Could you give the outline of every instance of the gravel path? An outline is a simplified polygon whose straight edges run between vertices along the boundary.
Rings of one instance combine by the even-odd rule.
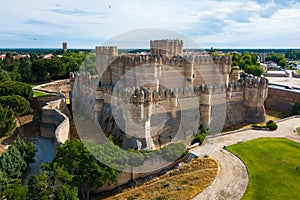
[[[224,146],[230,146],[230,145],[263,137],[284,137],[289,139],[300,143],[300,137],[294,132],[295,128],[300,127],[300,118],[294,118],[279,122],[278,123],[278,129],[275,131],[270,131],[248,130],[232,134],[217,137],[213,138],[208,138],[202,146],[192,150],[193,152],[199,155],[204,155],[206,154],[215,159],[219,164],[219,171],[217,176],[214,182],[204,191],[194,198],[196,200],[232,200],[241,199],[246,190],[248,183],[248,176],[246,167],[240,159],[233,155],[229,152],[223,149]]]

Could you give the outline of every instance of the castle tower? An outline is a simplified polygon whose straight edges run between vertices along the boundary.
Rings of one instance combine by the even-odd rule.
[[[151,40],[150,43],[150,53],[153,55],[160,55],[169,57],[174,56],[182,56],[183,54],[183,41],[181,40]]]
[[[109,84],[112,84],[112,75],[109,66],[118,56],[118,50],[116,46],[96,46],[96,68],[100,77],[101,77],[101,80]]]
[[[223,84],[228,84],[229,82],[229,73],[231,72],[231,68],[232,60],[230,56],[214,56],[213,59],[217,67],[218,67],[219,73],[220,74],[222,78]]]
[[[246,115],[246,119],[248,122],[255,123],[261,123],[266,121],[266,114],[264,106],[264,102],[267,97],[268,93],[268,79],[262,78],[249,78],[245,80],[245,94],[244,99],[245,97]]]
[[[67,51],[67,42],[62,42],[62,45],[64,53]]]
[[[211,122],[211,94],[210,87],[209,85],[205,85],[203,89],[205,90],[201,91],[199,100],[201,117],[206,127],[209,127]]]
[[[133,145],[137,145],[138,144],[131,144],[137,140],[142,144],[141,148],[151,150],[156,149],[152,139],[150,129],[151,126],[150,121],[152,106],[151,102],[146,103],[145,98],[145,94],[143,90],[136,89],[131,97],[130,103],[125,105],[127,106],[123,108],[123,116],[125,120],[125,131],[126,135],[124,137],[122,146],[127,148]]]
[[[237,82],[240,78],[240,70],[238,66],[233,66],[231,70],[230,77],[230,82],[232,83]]]

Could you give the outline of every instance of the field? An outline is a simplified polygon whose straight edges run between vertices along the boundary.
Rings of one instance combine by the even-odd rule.
[[[300,144],[283,138],[263,138],[241,143],[227,147],[228,150],[236,155],[243,160],[247,167],[249,172],[249,177],[250,179],[247,190],[242,200],[263,199],[278,199],[276,200],[285,199],[300,199],[299,187],[300,183],[300,172],[295,169],[300,165]]]
[[[152,200],[161,199],[172,199],[189,200],[201,192],[211,184],[215,178],[217,174],[218,170],[218,164],[213,160],[209,158],[196,158],[187,164],[183,163],[179,169],[175,169],[160,177],[157,177],[139,186],[127,189],[121,193],[106,199],[132,199],[154,199]]]

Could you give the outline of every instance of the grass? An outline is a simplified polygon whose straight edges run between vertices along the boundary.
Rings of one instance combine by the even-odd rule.
[[[33,98],[34,97],[49,97],[54,95],[52,94],[47,93],[34,90],[33,92],[34,92]]]
[[[300,127],[298,127],[297,130],[297,134],[300,135]]]
[[[263,138],[241,143],[227,147],[228,150],[236,155],[244,161],[248,169],[250,179],[247,190],[242,199],[244,200],[261,199],[274,199],[278,200],[295,199],[300,199],[299,187],[300,183],[300,173],[295,168],[300,165],[300,144],[284,138]]]
[[[296,70],[296,74],[299,74],[300,76],[300,70]]]
[[[189,200],[196,196],[196,195],[200,193],[212,183],[216,176],[218,171],[218,164],[213,160],[209,158],[198,158],[193,160],[188,164],[183,163],[181,168],[173,170],[166,174],[160,177],[157,177],[139,186],[131,188],[126,189],[121,193],[111,197],[106,198],[108,199],[154,199],[152,200],[161,199],[172,199]]]

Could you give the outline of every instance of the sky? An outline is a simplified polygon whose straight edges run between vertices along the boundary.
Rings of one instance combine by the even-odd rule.
[[[0,48],[61,48],[62,41],[68,41],[68,48],[87,48],[91,49],[120,34],[139,29],[165,29],[177,32],[193,40],[203,48],[300,48],[300,0],[213,0],[124,0],[32,0],[28,1],[20,0],[7,0],[1,3],[0,10],[1,25],[0,32]],[[135,36],[130,39],[134,40]]]

